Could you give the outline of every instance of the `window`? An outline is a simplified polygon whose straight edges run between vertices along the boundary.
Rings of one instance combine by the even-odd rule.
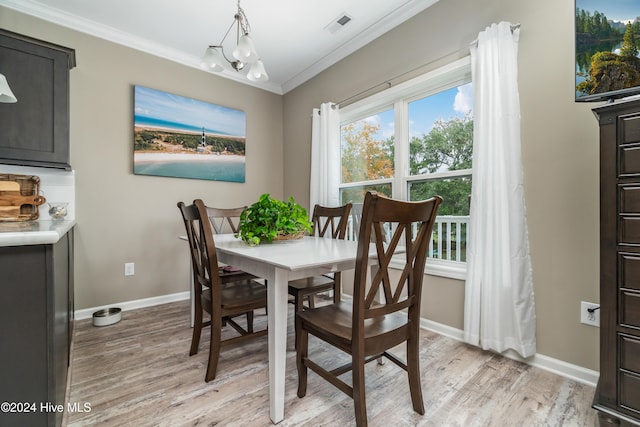
[[[394,198],[406,200],[423,200],[437,194],[443,198],[429,251],[432,261],[428,263],[427,273],[463,279],[466,271],[466,247],[471,189],[473,125],[472,108],[473,104],[469,57],[450,65],[431,72],[341,109],[341,177],[339,191],[341,202],[361,203],[366,191],[374,190]]]

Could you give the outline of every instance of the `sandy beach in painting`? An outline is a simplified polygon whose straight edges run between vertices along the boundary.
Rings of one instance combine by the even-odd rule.
[[[148,152],[134,152],[134,160],[136,163],[151,162],[167,162],[186,161],[193,162],[191,161],[212,162],[245,162],[245,156],[233,155],[220,155],[208,154],[186,153],[170,153],[162,152],[158,153]]]

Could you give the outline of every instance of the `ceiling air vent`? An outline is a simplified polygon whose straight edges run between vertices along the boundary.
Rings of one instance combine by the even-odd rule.
[[[333,34],[345,27],[352,19],[352,17],[345,13],[342,13],[335,19],[324,28],[324,29]]]

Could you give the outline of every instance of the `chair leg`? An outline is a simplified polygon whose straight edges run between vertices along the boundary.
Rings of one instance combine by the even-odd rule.
[[[421,415],[425,414],[420,377],[418,338],[409,338],[407,341],[407,369],[411,398],[414,410]]]
[[[304,303],[303,305],[304,296],[301,295],[297,293],[294,296],[294,326],[295,334],[296,338],[294,343],[295,345],[296,350],[297,348],[298,342],[298,338],[297,338],[299,326],[299,322],[298,318],[296,314],[304,309]]]
[[[359,357],[354,354],[352,364],[353,368],[352,372],[353,390],[353,395],[355,415],[356,425],[358,427],[366,427],[367,424],[365,389],[364,368],[364,357]]]
[[[268,308],[269,307],[265,306],[265,315],[269,316],[268,315]],[[264,286],[267,287],[268,283],[268,282],[265,278],[264,280]]]
[[[251,334],[252,333],[254,332],[253,324],[254,314],[253,310],[246,313],[247,323],[247,332]]]
[[[212,316],[211,323],[210,343],[208,364],[205,376],[205,381],[208,382],[214,379],[216,375],[218,360],[219,360],[221,339],[221,321],[220,317]]]
[[[203,318],[202,309],[198,303],[195,307],[194,325],[193,326],[191,346],[189,355],[191,356],[197,354],[201,335],[202,325]]]
[[[301,398],[306,395],[307,383],[307,368],[304,363],[304,359],[308,357],[308,332],[305,330],[296,329],[296,341],[295,345],[296,349],[296,362],[298,374],[298,386],[297,395]]]
[[[333,300],[335,304],[339,303],[341,299],[341,274],[342,273],[338,272],[334,274],[334,281]]]

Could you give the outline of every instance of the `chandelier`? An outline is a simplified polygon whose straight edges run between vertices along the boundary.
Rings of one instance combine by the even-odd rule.
[[[218,45],[210,45],[206,50],[201,64],[204,69],[216,72],[222,72],[225,68],[223,65],[225,61],[229,63],[234,70],[240,71],[249,65],[249,71],[246,77],[251,81],[267,81],[268,77],[263,64],[256,51],[253,42],[249,36],[251,29],[247,18],[243,10],[240,6],[240,0],[238,0],[237,11],[231,24],[221,41]],[[236,28],[236,48],[232,51],[233,60],[228,59],[224,51],[223,44],[235,24]]]

